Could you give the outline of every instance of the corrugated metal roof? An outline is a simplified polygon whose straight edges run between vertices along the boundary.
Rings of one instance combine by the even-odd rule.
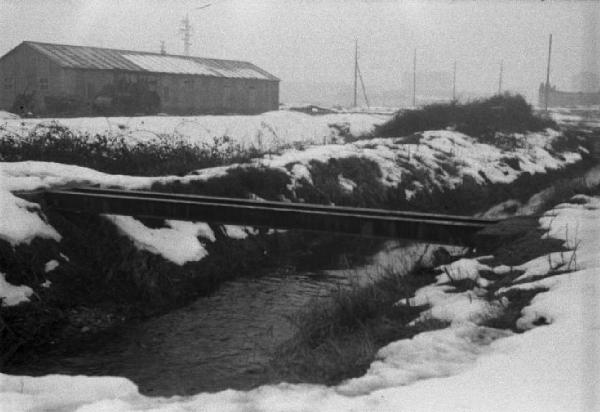
[[[191,56],[167,55],[156,53],[120,50],[93,47],[64,45],[34,42],[23,42],[47,56],[62,67],[81,69],[119,70],[129,71],[199,75],[218,77],[270,80],[279,80],[279,79],[249,62],[203,58]]]

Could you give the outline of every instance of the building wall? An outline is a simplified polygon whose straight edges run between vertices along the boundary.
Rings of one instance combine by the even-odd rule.
[[[257,113],[279,109],[279,86],[278,81],[167,74],[163,73],[143,73],[108,70],[89,70],[62,68],[34,49],[26,45],[21,45],[0,60],[0,109],[11,110],[18,94],[32,94],[32,104],[23,111],[39,115],[48,114],[85,115],[101,113],[119,115],[159,112],[184,115],[210,113]],[[143,96],[132,104],[131,94]],[[145,103],[158,100],[158,106]],[[115,104],[118,99],[129,104]]]
[[[16,111],[42,113],[46,111],[45,96],[59,94],[63,90],[65,78],[63,69],[48,58],[27,46],[21,45],[0,59],[0,110],[11,110],[19,95],[30,97],[27,104],[18,104],[24,108]]]
[[[87,105],[91,105],[97,96],[109,94],[112,89],[122,93],[134,84],[152,93],[156,93],[160,101],[159,112],[186,115],[208,113],[257,113],[278,109],[279,99],[279,82],[273,81],[250,79],[224,78],[203,76],[179,75],[159,73],[139,73],[96,70],[67,70],[65,85],[67,92],[80,97],[85,100]]]
[[[161,110],[166,113],[183,114],[208,113],[258,113],[278,109],[279,99],[279,86],[277,81],[250,79],[223,78],[200,76],[186,76],[167,74],[159,75],[157,91],[161,101]]]

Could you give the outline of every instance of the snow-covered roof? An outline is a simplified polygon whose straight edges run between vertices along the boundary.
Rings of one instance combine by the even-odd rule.
[[[28,41],[21,44],[27,45],[44,54],[61,67],[79,69],[108,70],[122,70],[126,71],[197,75],[216,77],[253,79],[278,81],[278,78],[249,62],[206,58],[192,56],[172,55],[148,52],[122,50],[92,47],[33,42]]]

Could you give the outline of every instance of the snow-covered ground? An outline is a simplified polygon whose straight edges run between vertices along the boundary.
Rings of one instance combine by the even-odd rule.
[[[0,120],[15,120],[21,118],[17,115],[6,111],[0,110]]]
[[[584,107],[568,108],[553,108],[549,109],[549,113],[552,119],[556,121],[558,124],[567,125],[594,127],[600,127],[600,107],[596,106],[582,106]]]
[[[413,411],[593,411],[600,409],[600,259],[597,244],[600,234],[600,199],[578,195],[571,202],[559,205],[540,219],[540,225],[547,230],[547,236],[563,240],[571,252],[555,253],[535,259],[520,266],[524,274],[497,294],[509,289],[543,287],[549,290],[540,293],[522,310],[518,325],[524,333],[516,333],[479,326],[480,321],[499,309],[504,297],[491,302],[483,298],[487,281],[479,275],[482,270],[500,275],[511,269],[503,266],[492,267],[485,265],[486,257],[476,260],[462,259],[442,269],[437,283],[418,290],[415,299],[431,302],[432,308],[422,315],[450,320],[452,325],[446,329],[418,334],[414,338],[391,343],[379,351],[378,358],[363,377],[349,380],[335,387],[284,384],[264,386],[247,392],[228,390],[216,393],[203,393],[188,397],[156,398],[142,396],[133,383],[123,378],[109,377],[57,376],[34,377],[0,375],[0,405],[11,411],[69,410],[82,412],[147,410],[158,411]],[[466,292],[452,293],[447,283],[449,275],[473,278],[479,286]]]
[[[130,143],[147,142],[165,136],[171,139],[181,139],[190,143],[212,145],[217,140],[227,137],[227,143],[245,148],[252,147],[261,150],[271,150],[295,144],[325,144],[340,141],[345,132],[357,137],[372,131],[375,125],[385,122],[391,116],[384,114],[350,113],[331,114],[315,116],[293,111],[274,111],[252,116],[186,116],[101,117],[42,119],[26,119],[12,118],[8,114],[0,118],[0,137],[8,134],[22,136],[46,130],[48,125],[61,125],[80,135],[101,135],[126,138]]]
[[[543,173],[549,170],[558,169],[581,159],[581,153],[567,152],[556,155],[549,150],[549,144],[559,133],[549,129],[545,132],[519,136],[520,146],[509,152],[492,145],[479,143],[474,139],[461,133],[443,130],[424,132],[419,143],[406,144],[402,138],[382,138],[359,141],[350,144],[311,146],[304,150],[289,150],[280,155],[268,155],[246,164],[225,166],[199,170],[184,176],[141,177],[105,174],[88,168],[48,162],[29,161],[0,163],[0,205],[9,218],[0,222],[0,238],[8,241],[12,244],[27,243],[36,236],[59,240],[61,235],[40,218],[36,211],[37,206],[12,195],[9,191],[30,190],[68,185],[83,185],[87,184],[126,189],[146,189],[155,183],[204,181],[226,175],[230,169],[241,167],[274,169],[286,173],[290,182],[287,188],[293,195],[299,186],[312,184],[312,161],[326,162],[330,160],[356,157],[370,160],[376,163],[381,171],[380,181],[384,186],[392,189],[402,184],[406,199],[410,200],[417,192],[430,192],[434,188],[451,189],[460,185],[467,177],[482,185],[493,183],[510,183],[525,173]],[[123,235],[129,236],[138,248],[158,254],[177,264],[199,260],[206,256],[206,251],[198,237],[210,238],[204,231],[202,236],[195,223],[183,222],[158,229],[147,228],[140,222],[130,217],[109,217]],[[337,180],[342,191],[351,193],[358,184],[341,173]],[[226,228],[226,234],[234,238],[244,238],[251,229],[232,227]],[[519,167],[510,167],[508,159],[515,160]],[[417,180],[415,174],[421,175]]]
[[[482,270],[500,276],[511,268],[487,266],[485,257],[475,260],[461,260],[439,270],[438,283],[419,289],[412,303],[428,302],[432,307],[421,316],[451,321],[450,328],[418,334],[412,339],[394,342],[381,349],[377,359],[363,377],[352,379],[334,387],[284,384],[265,386],[246,392],[230,390],[187,397],[153,398],[140,395],[135,384],[121,377],[48,376],[35,378],[0,374],[0,406],[8,411],[75,410],[83,412],[144,410],[165,411],[342,411],[453,410],[472,411],[585,411],[598,409],[600,357],[600,256],[596,247],[600,234],[600,198],[577,196],[571,203],[558,206],[539,221],[550,236],[563,240],[573,252],[557,253],[535,259],[519,267],[525,274],[504,289],[544,287],[549,291],[538,294],[524,310],[518,324],[525,332],[520,334],[479,326],[482,321],[502,309],[506,298],[499,294],[491,301],[485,298],[489,280],[481,276]],[[579,153],[552,154],[547,145],[558,133],[549,131],[519,137],[520,145],[511,152],[481,143],[460,133],[442,130],[423,133],[419,144],[404,144],[402,138],[376,139],[349,144],[316,146],[264,157],[241,167],[261,167],[282,170],[289,176],[289,191],[312,182],[311,160],[327,161],[333,158],[361,157],[374,161],[382,170],[381,183],[391,188],[407,182],[417,170],[423,175],[405,190],[406,198],[435,186],[451,188],[460,184],[468,176],[478,183],[510,183],[526,172],[535,173],[559,168],[582,159]],[[45,162],[0,163],[0,238],[14,245],[30,242],[35,236],[60,241],[61,235],[42,218],[37,205],[16,197],[10,192],[72,184],[97,184],[104,187],[144,189],[157,182],[205,180],[224,175],[236,165],[198,171],[185,176],[141,177],[110,175],[86,168]],[[109,216],[112,221],[138,248],[160,254],[178,264],[206,256],[205,244],[216,239],[206,223],[169,221],[166,228],[153,229],[132,218]],[[31,288],[6,283],[5,274],[0,272],[0,295],[7,306],[31,299]],[[449,282],[470,277],[477,286],[473,289],[456,293]],[[231,237],[243,238],[251,232],[250,228],[228,227],[224,231]],[[341,190],[353,191],[356,183],[341,174],[338,179]],[[517,159],[519,167],[514,169],[506,159]],[[49,272],[60,262],[46,264]],[[542,318],[550,324],[538,327]],[[539,278],[552,270],[553,276]]]
[[[597,188],[600,184],[600,164],[588,170],[583,176],[572,179],[567,183],[561,183],[558,185],[553,185],[531,196],[526,202],[522,202],[516,199],[509,199],[498,204],[486,211],[477,215],[481,217],[492,218],[506,218],[512,216],[516,216],[533,215],[542,212],[544,206],[548,200],[553,198],[560,189],[557,186],[565,187],[572,191],[579,190],[585,192],[590,189]]]

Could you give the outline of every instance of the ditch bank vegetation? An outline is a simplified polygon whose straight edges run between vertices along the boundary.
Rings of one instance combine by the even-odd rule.
[[[11,284],[28,286],[34,291],[29,303],[1,307],[2,361],[18,363],[37,350],[44,351],[53,346],[67,349],[81,339],[93,339],[93,335],[132,318],[155,315],[185,304],[198,297],[215,291],[224,280],[246,275],[258,275],[269,268],[284,266],[309,267],[339,266],[336,256],[344,254],[355,262],[378,249],[380,241],[312,233],[241,229],[247,234],[234,239],[222,226],[210,225],[215,240],[201,239],[207,255],[200,260],[176,264],[151,251],[141,249],[112,222],[101,216],[65,215],[42,209],[48,222],[63,237],[60,242],[36,238],[31,243],[15,245],[0,239],[0,270]],[[539,152],[540,145],[528,143],[524,136],[499,135],[497,145],[480,145],[464,135],[444,131],[437,133],[418,133],[405,138],[368,140],[346,145],[315,147],[266,156],[258,161],[189,173],[182,177],[150,179],[138,188],[161,191],[238,197],[464,214],[475,214],[507,199],[525,200],[559,179],[579,176],[595,162],[588,156],[587,141],[576,133],[566,136],[554,132],[544,135],[544,153]],[[80,178],[70,172],[44,171],[44,164],[4,163],[3,173],[15,182],[11,188],[18,189],[18,179],[25,176],[39,178],[42,186],[85,183],[107,186],[101,179],[87,178],[84,169]],[[490,156],[488,165],[466,161],[464,155],[475,150]],[[168,154],[137,162],[141,164],[161,163],[159,159],[176,159],[180,152],[161,146]],[[530,168],[540,156],[547,164],[535,171]],[[166,223],[144,221],[147,229],[164,227]],[[56,158],[45,157],[45,161],[62,161],[57,148]],[[118,160],[124,164],[130,162],[129,154]],[[503,178],[492,175],[499,170]],[[464,173],[472,168],[476,173]]]
[[[518,323],[523,308],[529,305],[536,294],[548,289],[536,288],[525,290],[517,289],[504,292],[501,288],[510,286],[524,271],[518,268],[521,264],[553,252],[568,252],[562,242],[555,239],[540,239],[544,234],[535,221],[520,230],[518,236],[506,237],[496,249],[485,250],[490,256],[478,257],[472,250],[461,256],[450,256],[442,247],[434,251],[426,266],[419,259],[413,269],[397,268],[389,270],[368,285],[337,290],[331,301],[316,300],[292,319],[297,331],[293,338],[281,345],[269,366],[271,377],[270,383],[282,382],[339,385],[365,375],[374,361],[378,360],[380,349],[392,342],[410,339],[423,332],[439,330],[450,326],[451,321],[432,308],[437,303],[415,297],[422,291],[433,287],[442,288],[452,301],[452,294],[458,299],[470,296],[464,303],[483,302],[495,309],[480,318],[466,319],[484,327],[498,329],[493,336],[502,337],[504,333],[522,333]],[[555,267],[567,272],[575,267],[566,259]],[[520,252],[515,256],[509,252],[515,245]],[[494,267],[506,269],[498,272]],[[559,273],[555,270],[549,276]]]

